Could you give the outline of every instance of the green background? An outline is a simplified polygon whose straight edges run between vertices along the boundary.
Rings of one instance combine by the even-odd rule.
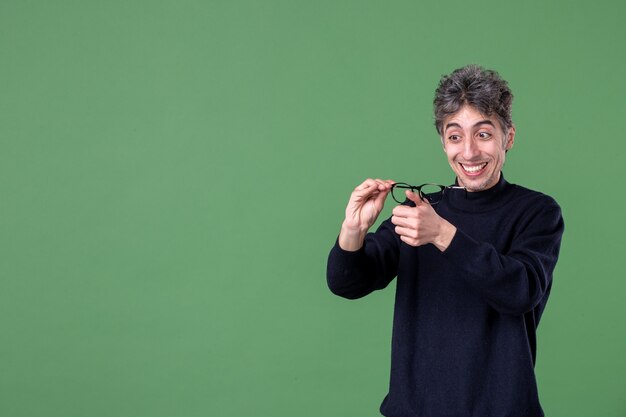
[[[470,62],[498,70],[513,88],[517,138],[504,170],[508,180],[553,195],[563,208],[566,230],[551,299],[539,329],[537,375],[542,403],[548,417],[626,416],[624,229],[624,156],[626,3],[622,1],[260,1],[0,1],[0,416],[376,416],[388,382],[394,286],[355,302],[332,296],[325,284],[326,257],[338,231],[350,191],[366,177],[391,178],[398,181],[451,183],[453,178],[432,123],[431,101],[440,76]]]

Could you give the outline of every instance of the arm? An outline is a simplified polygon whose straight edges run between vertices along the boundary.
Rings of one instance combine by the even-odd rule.
[[[555,203],[544,208],[533,216],[532,220],[515,238],[509,251],[505,254],[499,253],[493,245],[475,240],[461,230],[457,230],[447,249],[443,252],[443,256],[458,268],[460,276],[479,292],[490,305],[501,313],[520,315],[532,310],[544,297],[551,287],[552,276],[557,260],[564,226],[560,208]]]
[[[368,179],[354,189],[345,211],[345,217],[338,239],[329,256],[327,271],[327,282],[330,289],[333,293],[348,298],[358,298],[368,294],[376,289],[385,287],[395,275],[397,260],[397,246],[392,227],[389,227],[388,222],[383,223],[376,234],[367,233],[370,227],[374,224],[384,205],[384,201],[394,182],[390,180]]]
[[[557,260],[564,226],[559,206],[552,200],[537,204],[541,209],[529,214],[532,219],[515,238],[509,251],[505,254],[500,254],[492,244],[477,241],[438,215],[429,204],[421,200],[414,193],[407,191],[406,196],[415,203],[415,207],[402,206],[394,207],[392,221],[402,241],[412,246],[418,246],[431,243],[437,247],[446,259],[455,265],[459,272],[459,276],[468,281],[485,299],[490,305],[500,312],[510,314],[523,314],[533,309],[544,297],[551,285],[553,271]]]
[[[383,222],[376,232],[367,234],[361,247],[355,251],[343,250],[338,241],[330,251],[327,268],[327,283],[331,292],[344,298],[353,299],[362,297],[375,290],[385,288],[397,274],[398,260],[400,241],[393,229],[393,225],[388,220]]]

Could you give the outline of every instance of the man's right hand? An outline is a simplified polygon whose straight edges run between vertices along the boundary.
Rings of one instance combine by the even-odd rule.
[[[356,187],[352,193],[345,212],[345,217],[339,237],[339,246],[343,249],[349,251],[355,251],[361,248],[368,230],[373,225],[384,206],[385,199],[390,191],[394,181],[390,180],[372,179],[368,179]]]

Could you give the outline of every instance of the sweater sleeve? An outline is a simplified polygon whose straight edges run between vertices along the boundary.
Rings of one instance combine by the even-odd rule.
[[[330,252],[327,265],[327,283],[331,292],[344,298],[353,299],[361,298],[375,290],[385,288],[397,274],[399,249],[399,239],[389,218],[381,224],[376,233],[368,233],[361,249],[353,252],[343,250],[336,241]]]
[[[492,307],[504,314],[520,315],[530,311],[542,300],[551,285],[553,272],[557,261],[564,224],[559,206],[553,203],[532,216],[532,218],[514,238],[510,249],[505,253],[499,253],[493,245],[475,240],[461,230],[457,231],[449,247],[443,252],[443,256],[455,265],[460,272],[460,276],[476,289]]]

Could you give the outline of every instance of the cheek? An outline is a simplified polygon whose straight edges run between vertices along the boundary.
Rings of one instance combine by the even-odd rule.
[[[449,147],[444,148],[444,150],[446,154],[446,156],[449,161],[453,161],[455,158],[457,152],[455,152],[453,148]]]
[[[494,164],[493,168],[494,170],[498,170],[501,169],[504,163],[505,158],[504,157],[504,151],[501,152],[496,155],[494,155]]]

